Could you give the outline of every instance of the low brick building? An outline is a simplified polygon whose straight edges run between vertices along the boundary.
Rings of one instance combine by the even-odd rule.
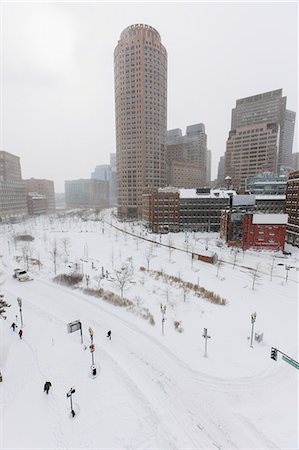
[[[142,219],[154,233],[179,232],[179,190],[174,188],[169,188],[161,188],[151,193],[143,195],[143,208]]]
[[[250,211],[245,212],[244,209],[233,209],[222,212],[220,230],[220,237],[225,240],[228,246],[234,246],[239,247],[245,250],[249,248],[259,250],[263,249],[274,250],[284,250],[287,216],[286,214],[263,214]]]
[[[46,196],[38,193],[34,193],[30,192],[27,195],[28,212],[30,216],[37,215],[47,214],[48,208],[48,204]]]

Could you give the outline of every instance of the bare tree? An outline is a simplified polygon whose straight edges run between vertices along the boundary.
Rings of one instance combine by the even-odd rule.
[[[272,263],[270,267],[270,281],[272,281],[274,268],[276,256],[273,256]]]
[[[189,246],[190,242],[189,243],[190,239],[189,236],[186,232],[185,235],[184,244],[186,252],[190,251],[189,250]]]
[[[56,239],[52,242],[52,250],[51,248],[50,253],[54,267],[54,272],[56,276],[57,268],[58,250],[57,242]]]
[[[255,286],[255,285],[257,282],[257,280],[261,278],[261,276],[258,271],[259,269],[259,264],[257,264],[256,268],[249,272],[251,273],[249,274],[252,279],[252,290],[254,290]]]
[[[151,259],[155,256],[153,253],[153,245],[151,244],[148,249],[146,254],[145,255],[146,260],[147,264],[147,270],[149,270],[149,267]]]
[[[171,261],[171,255],[174,249],[173,248],[174,243],[172,238],[170,235],[168,238],[169,257],[169,261]]]
[[[121,268],[119,270],[115,270],[114,273],[115,278],[113,282],[114,285],[120,289],[121,297],[123,297],[123,293],[132,279],[133,273],[133,269],[130,264],[123,264]]]
[[[217,268],[217,272],[216,276],[218,277],[220,269],[224,266],[224,262],[219,258],[216,264]]]
[[[98,288],[100,288],[101,282],[101,281],[106,277],[101,274],[97,274],[94,278],[97,282],[98,284]]]
[[[233,263],[233,269],[235,268],[238,254],[238,249],[234,248],[233,251],[232,259]]]
[[[69,238],[63,238],[61,241],[64,254],[65,262],[66,263],[68,262],[70,251],[70,246],[71,246]]]

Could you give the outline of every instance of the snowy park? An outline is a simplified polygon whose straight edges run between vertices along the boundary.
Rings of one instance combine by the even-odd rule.
[[[184,449],[292,449],[298,448],[298,370],[284,359],[283,354],[298,361],[298,297],[299,249],[286,245],[287,253],[233,249],[226,246],[217,233],[188,233],[150,234],[139,222],[118,222],[111,208],[97,213],[93,211],[36,217],[22,223],[0,225],[0,291],[9,305],[1,322],[0,370],[3,379],[0,385],[1,421],[1,449]],[[215,252],[219,260],[214,264],[192,259],[191,253]],[[22,282],[12,276],[16,268],[25,269],[30,278]],[[80,329],[71,333],[68,323],[80,322]],[[45,381],[52,382],[48,396],[44,391]],[[277,360],[270,358],[272,348],[278,349]],[[106,336],[110,329],[111,339]]]

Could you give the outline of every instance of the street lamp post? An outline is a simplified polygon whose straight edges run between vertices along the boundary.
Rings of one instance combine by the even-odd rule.
[[[92,360],[92,364],[91,368],[93,376],[94,375],[96,375],[96,367],[94,363],[94,355],[95,347],[93,341],[94,332],[93,331],[91,327],[89,327],[90,340],[91,344],[90,345],[90,349]]]
[[[286,274],[286,279],[285,277],[286,284],[288,279],[289,270],[294,268],[296,267],[292,266],[286,264],[285,266]]]
[[[205,351],[204,356],[207,357],[207,340],[212,337],[208,335],[207,328],[204,328],[203,334],[202,336],[204,337],[205,341]]]
[[[165,320],[166,309],[166,305],[162,305],[161,303],[160,308],[162,316],[162,336],[164,336],[164,325],[166,318]]]
[[[72,387],[68,392],[67,394],[67,398],[70,398],[71,412],[72,417],[76,416],[75,415],[75,411],[73,409],[72,398],[72,394],[76,393],[75,392],[75,388]]]
[[[21,325],[23,328],[23,324],[22,309],[22,300],[19,296],[17,299],[17,301],[19,306],[20,314],[21,321]]]
[[[251,331],[251,338],[250,347],[253,348],[253,336],[254,328],[254,324],[256,320],[256,316],[257,316],[256,312],[255,312],[251,314],[251,322],[252,326]]]

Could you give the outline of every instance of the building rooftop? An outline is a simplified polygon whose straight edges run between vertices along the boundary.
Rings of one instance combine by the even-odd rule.
[[[180,198],[228,198],[232,195],[236,195],[236,191],[232,190],[211,189],[209,193],[198,193],[196,189],[195,188],[193,189],[181,189],[179,190],[180,196]]]

